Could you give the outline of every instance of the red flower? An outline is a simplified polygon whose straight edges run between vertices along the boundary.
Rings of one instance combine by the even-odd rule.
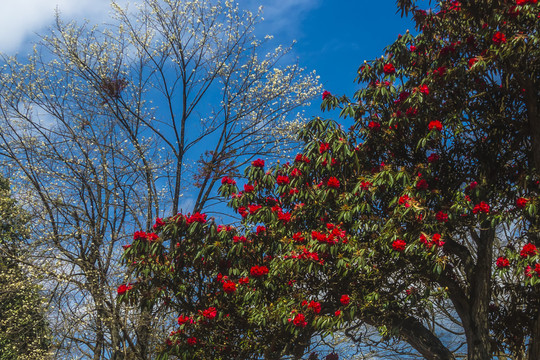
[[[190,322],[191,324],[192,320],[190,317],[182,315],[181,314],[178,318],[178,324],[181,325],[186,323],[189,322]]]
[[[308,309],[311,308],[317,314],[319,314],[321,310],[321,304],[312,300],[308,305]]]
[[[400,205],[404,205],[407,209],[408,207],[409,209],[410,205],[409,201],[412,200],[408,195],[404,195],[399,198],[398,202]]]
[[[526,206],[529,201],[530,200],[522,197],[521,197],[516,200],[516,204],[517,208],[518,208],[522,209],[526,207]]]
[[[133,245],[129,244],[124,245],[122,246],[124,250],[130,249],[129,248]]]
[[[361,189],[364,190],[369,190],[369,189],[372,184],[371,182],[367,181],[362,181],[360,185]]]
[[[321,154],[325,152],[330,150],[330,146],[329,143],[321,143],[319,149],[319,151]]]
[[[387,64],[385,64],[383,68],[383,72],[387,75],[390,75],[395,73],[395,68],[393,64],[389,63]]]
[[[427,85],[423,84],[424,85],[419,86],[419,90],[422,94],[427,95],[429,94],[429,89]]]
[[[201,312],[202,316],[208,319],[214,319],[217,315],[217,311],[215,307],[209,307],[209,308],[204,310]]]
[[[350,299],[349,295],[343,294],[345,295],[342,295],[340,299],[340,303],[345,306],[349,304],[350,303]]]
[[[505,34],[501,33],[502,32],[497,31],[493,36],[492,40],[494,44],[499,45],[506,42],[506,38]]]
[[[162,218],[156,218],[155,222],[153,226],[153,229],[156,230],[161,227],[165,225],[165,224]]]
[[[195,337],[191,337],[187,339],[187,341],[188,345],[193,346],[197,344],[197,338]]]
[[[305,317],[303,314],[299,313],[300,314],[296,314],[293,320],[293,324],[297,327],[305,327],[307,324],[306,320],[305,322]]]
[[[324,91],[322,95],[322,100],[324,101],[327,97],[331,96],[331,93],[328,91]]]
[[[295,158],[295,162],[300,162],[309,163],[310,161],[308,157],[304,156],[305,155],[298,153],[300,154],[297,154]]]
[[[432,244],[434,244],[439,247],[443,246],[445,242],[441,240],[441,235],[437,233],[433,235],[432,240]]]
[[[525,5],[529,3],[532,4],[537,3],[537,0],[517,0],[516,3],[518,5]]]
[[[189,217],[186,216],[186,221],[188,225],[195,222],[202,223],[206,223],[206,214],[202,214],[199,212],[197,212],[195,213]]]
[[[475,205],[473,209],[473,213],[476,214],[480,212],[483,213],[488,214],[490,210],[490,208],[488,204],[482,201],[478,204]]]
[[[475,57],[468,59],[468,66],[470,70],[478,61],[479,60]]]
[[[249,193],[253,191],[254,190],[254,186],[250,184],[245,184],[244,187],[244,193]]]
[[[260,266],[256,265],[257,266],[253,266],[250,270],[250,274],[255,277],[259,277],[262,276],[267,275],[269,271],[268,267],[264,266]]]
[[[289,179],[288,177],[283,175],[278,175],[276,179],[278,185],[282,185],[289,184]]]
[[[242,277],[244,278],[240,278],[238,281],[239,284],[248,284],[249,282],[249,278],[247,277]]]
[[[226,184],[231,185],[235,185],[236,183],[236,181],[234,179],[230,178],[227,176],[226,176],[222,178],[221,183],[222,185]]]
[[[228,281],[223,283],[223,288],[224,292],[229,293],[227,294],[234,293],[236,290],[236,284],[232,281]]]
[[[301,232],[300,232],[293,234],[293,241],[300,243],[304,242],[305,240],[306,239],[302,236]]]
[[[257,235],[261,235],[259,234],[266,232],[266,228],[263,226],[257,226],[256,231]]]
[[[445,213],[441,211],[438,211],[436,215],[436,219],[440,222],[448,222],[448,214]]]
[[[127,284],[123,284],[118,287],[117,292],[118,295],[122,295],[126,293],[128,291],[132,289],[132,285],[131,284],[125,285]]]
[[[263,206],[259,205],[251,204],[253,205],[248,205],[248,209],[250,214],[256,214],[262,207]]]
[[[522,249],[520,253],[520,256],[525,258],[529,256],[533,256],[537,254],[537,249],[535,245],[530,243],[527,243]]]
[[[340,310],[336,310],[334,314],[336,317],[342,316],[341,315],[341,311]]]
[[[265,164],[264,160],[260,159],[259,159],[252,161],[252,166],[254,167],[263,168]]]
[[[433,120],[435,121],[431,121],[428,125],[428,128],[430,131],[435,130],[440,132],[442,129],[442,123],[440,121],[436,120]]]
[[[375,131],[379,130],[381,126],[380,123],[374,121],[370,121],[368,125],[368,127],[370,130],[374,130]]]
[[[499,268],[505,268],[509,267],[510,264],[508,259],[504,257],[498,257],[496,261],[496,266]]]
[[[404,250],[406,245],[406,242],[400,239],[398,239],[394,241],[393,240],[392,247],[395,251],[399,251],[400,252]]]
[[[338,189],[340,187],[340,183],[338,179],[335,177],[331,177],[328,179],[327,186],[331,188]]]
[[[294,168],[291,172],[291,176],[294,177],[298,177],[302,175],[301,171],[297,168]]]

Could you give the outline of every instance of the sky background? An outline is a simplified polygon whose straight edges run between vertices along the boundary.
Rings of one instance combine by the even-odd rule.
[[[308,70],[316,70],[325,89],[335,94],[345,94],[351,96],[358,87],[353,83],[358,67],[366,60],[373,59],[382,55],[384,47],[394,41],[398,34],[414,28],[408,19],[403,19],[397,14],[394,0],[381,0],[376,2],[360,0],[238,0],[241,7],[256,10],[258,6],[263,6],[263,21],[256,30],[261,37],[267,34],[274,35],[273,46],[291,44],[293,40],[297,40],[292,57]],[[107,22],[110,11],[109,0],[1,0],[0,23],[0,52],[11,55],[18,54],[23,56],[32,50],[32,42],[37,39],[36,34],[46,34],[48,27],[54,25],[54,15],[57,8],[64,21],[75,20],[79,22],[87,19],[92,23]],[[312,116],[320,115],[317,110],[321,99],[316,99],[305,115]],[[120,0],[120,4],[128,0]]]

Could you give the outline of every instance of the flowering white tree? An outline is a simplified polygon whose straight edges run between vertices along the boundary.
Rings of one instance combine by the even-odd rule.
[[[291,134],[302,122],[295,109],[305,104],[321,90],[315,75],[304,71],[298,64],[286,65],[290,48],[279,47],[265,54],[270,37],[258,41],[252,33],[261,15],[240,10],[236,4],[226,1],[144,0],[132,11],[113,3],[114,17],[111,24],[106,26],[57,22],[55,29],[41,39],[28,59],[5,58],[0,91],[1,128],[0,135],[0,152],[3,171],[12,176],[17,195],[32,216],[31,239],[32,257],[29,261],[40,275],[47,277],[56,344],[56,358],[75,356],[92,359],[147,359],[152,355],[154,337],[160,330],[151,307],[142,305],[126,314],[115,302],[116,286],[121,281],[119,256],[127,238],[137,229],[149,230],[155,217],[174,214],[180,210],[196,212],[211,205],[217,180],[235,173],[255,156],[283,155],[293,143]]]

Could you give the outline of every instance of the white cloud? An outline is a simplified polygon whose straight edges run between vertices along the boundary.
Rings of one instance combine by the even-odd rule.
[[[46,32],[47,27],[51,26],[54,22],[55,10],[58,9],[62,18],[67,21],[74,19],[79,20],[88,19],[94,22],[100,22],[107,18],[110,12],[109,0],[2,0],[2,11],[0,11],[0,52],[11,54],[20,51],[29,44],[32,39],[35,39],[34,34]]]

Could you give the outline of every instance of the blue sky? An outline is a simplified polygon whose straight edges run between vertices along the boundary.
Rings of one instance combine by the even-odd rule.
[[[266,20],[260,24],[257,32],[261,35],[270,34],[275,36],[274,45],[278,44],[289,45],[293,40],[297,41],[293,55],[303,66],[318,73],[325,89],[337,94],[352,95],[357,86],[353,83],[357,69],[364,59],[369,60],[380,56],[384,47],[396,39],[397,35],[413,28],[409,19],[403,19],[397,14],[394,0],[369,1],[361,0],[238,0],[240,6],[253,9],[263,5],[263,16]],[[74,19],[80,21],[86,18],[95,24],[106,21],[110,9],[108,0],[20,0],[3,6],[0,15],[0,52],[23,55],[31,50],[31,42],[36,39],[34,33],[45,33],[48,26],[53,24],[55,8],[58,8],[65,20]],[[308,115],[319,115],[314,112],[319,106],[313,106]],[[124,4],[127,0],[116,0]],[[318,105],[318,98],[313,105]]]

